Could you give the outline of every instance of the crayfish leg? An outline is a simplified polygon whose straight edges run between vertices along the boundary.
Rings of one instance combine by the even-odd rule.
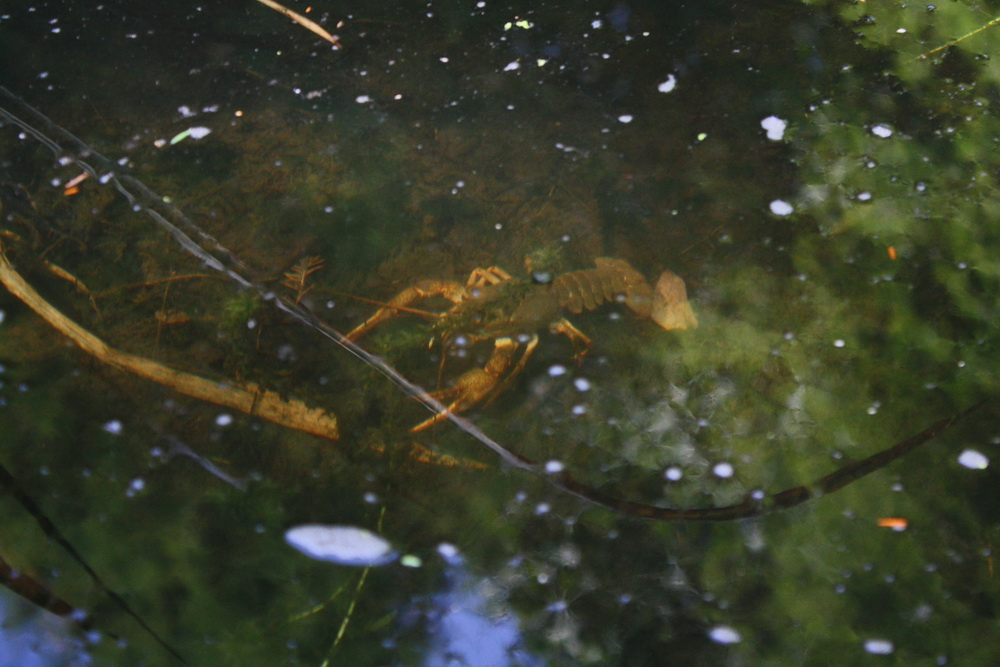
[[[584,356],[588,355],[591,345],[591,340],[566,319],[562,319],[552,324],[550,330],[554,333],[558,333],[566,335],[570,340],[575,350],[574,359],[581,363]]]
[[[446,280],[423,280],[405,289],[393,297],[382,307],[366,320],[346,335],[347,339],[355,341],[382,322],[406,311],[409,305],[418,300],[431,298],[440,296],[454,303],[459,303],[467,297],[466,288],[457,282]]]
[[[520,372],[526,362],[526,356],[530,354],[537,342],[537,337],[533,337],[513,372],[501,384],[501,380],[511,366],[515,354],[520,346],[515,340],[505,337],[494,340],[494,349],[484,368],[475,368],[471,369],[458,378],[453,387],[428,394],[432,398],[440,398],[446,396],[456,396],[453,402],[430,418],[411,428],[411,432],[418,432],[444,421],[451,414],[464,411],[476,405],[489,395],[504,388],[512,376]]]
[[[493,266],[487,269],[479,268],[474,269],[470,274],[467,280],[466,287],[471,289],[484,287],[490,285],[495,285],[512,279],[511,275],[503,269],[497,266]]]
[[[514,378],[522,372],[526,365],[528,360],[538,344],[538,335],[532,335],[526,344],[523,353],[515,366],[507,375],[496,387],[492,396],[483,404],[483,408],[487,406],[508,387]],[[511,341],[510,342],[514,347],[511,351],[511,360],[518,344]],[[496,356],[496,350],[493,355]]]

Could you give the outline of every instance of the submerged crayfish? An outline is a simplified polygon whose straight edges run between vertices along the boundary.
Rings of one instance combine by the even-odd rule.
[[[346,336],[355,341],[384,321],[403,312],[414,312],[408,306],[421,299],[443,297],[455,305],[441,313],[435,313],[435,337],[445,348],[455,345],[470,346],[478,342],[492,340],[495,348],[484,367],[471,369],[458,378],[452,387],[432,394],[437,398],[454,398],[446,409],[414,427],[411,431],[420,431],[445,419],[451,413],[467,410],[489,396],[496,396],[523,370],[538,341],[537,331],[547,326],[551,332],[565,334],[573,344],[578,359],[587,354],[591,340],[561,315],[564,310],[574,314],[592,310],[608,302],[623,303],[640,316],[649,317],[666,330],[695,328],[698,323],[687,299],[684,281],[669,270],[663,271],[654,290],[642,275],[623,259],[596,258],[595,268],[562,274],[545,283],[513,278],[500,267],[473,270],[465,284],[449,280],[423,280],[403,290]],[[523,349],[515,364],[518,350]]]

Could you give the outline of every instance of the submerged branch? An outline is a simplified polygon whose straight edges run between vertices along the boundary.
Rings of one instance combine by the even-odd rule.
[[[339,437],[336,416],[317,408],[311,408],[299,400],[284,400],[275,392],[264,390],[252,383],[235,383],[225,384],[173,369],[148,359],[115,349],[60,312],[32,288],[14,268],[7,258],[0,243],[0,282],[14,295],[52,326],[70,339],[83,350],[102,362],[165,386],[182,394],[259,417],[277,424],[336,441]]]

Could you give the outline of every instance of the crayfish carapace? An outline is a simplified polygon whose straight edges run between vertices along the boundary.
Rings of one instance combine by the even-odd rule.
[[[669,270],[662,273],[654,290],[638,271],[623,259],[596,258],[594,268],[561,274],[546,282],[515,279],[498,267],[474,270],[464,285],[450,280],[423,280],[403,290],[346,336],[351,340],[357,340],[382,322],[403,312],[413,312],[410,306],[418,300],[441,296],[455,304],[445,312],[435,314],[435,337],[444,347],[472,345],[492,339],[495,348],[484,367],[471,369],[458,378],[451,387],[434,393],[434,398],[453,399],[445,410],[415,426],[411,431],[420,431],[447,418],[449,413],[460,412],[497,395],[523,370],[538,341],[537,331],[545,327],[567,336],[576,350],[576,358],[582,358],[590,348],[590,339],[561,315],[564,310],[576,314],[594,309],[606,303],[623,303],[640,316],[649,317],[666,330],[695,328],[698,323],[687,299],[684,281]]]

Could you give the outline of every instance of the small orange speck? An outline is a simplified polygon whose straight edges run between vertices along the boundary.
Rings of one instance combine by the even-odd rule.
[[[905,530],[908,526],[908,520],[900,517],[884,517],[878,519],[877,524],[880,527],[888,527],[898,531]]]
[[[892,246],[888,246],[887,250],[890,260],[896,260],[897,258],[897,254],[896,249]]]
[[[64,189],[64,195],[71,196],[80,193],[80,188],[76,186]]]

